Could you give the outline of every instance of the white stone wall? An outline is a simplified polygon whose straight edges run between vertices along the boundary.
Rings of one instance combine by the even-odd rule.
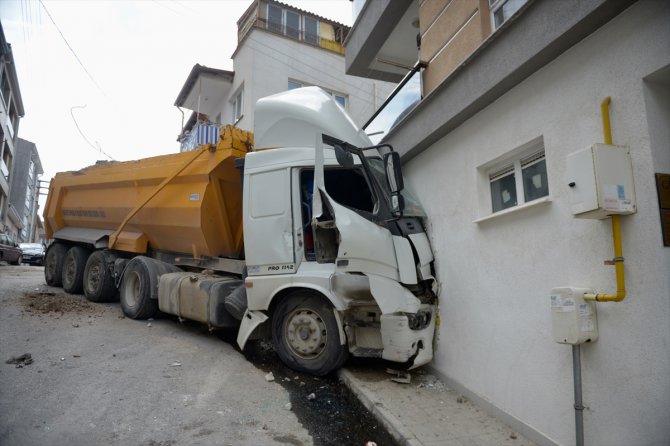
[[[235,75],[230,97],[224,100],[222,118],[227,123],[232,119],[232,106],[230,102],[243,84],[244,88],[244,116],[238,127],[253,131],[253,107],[258,99],[287,90],[289,78],[305,84],[316,85],[343,94],[347,99],[347,111],[358,126],[362,126],[373,113],[383,102],[396,85],[343,74],[345,63],[343,56],[260,30],[252,30],[234,56],[234,67]]]
[[[436,254],[437,274],[442,286],[440,310],[441,320],[434,367],[452,380],[544,436],[547,443],[575,444],[571,347],[552,341],[549,295],[553,286],[582,286],[608,293],[616,292],[614,267],[602,264],[613,257],[611,221],[573,219],[570,209],[566,173],[566,155],[603,140],[600,105],[604,97],[612,96],[611,115],[614,144],[630,146],[639,213],[622,218],[623,247],[628,295],[622,303],[597,303],[600,340],[582,346],[582,372],[586,445],[663,445],[670,440],[670,247],[663,248],[654,172],[670,173],[670,138],[668,132],[670,109],[669,78],[658,75],[658,70],[670,67],[670,3],[658,1],[644,1],[637,3],[405,165],[408,186],[423,202],[430,220],[430,237]],[[486,215],[489,190],[482,183],[477,168],[540,136],[544,140],[551,202],[478,223],[472,221]],[[645,78],[656,72],[656,81],[651,89]]]

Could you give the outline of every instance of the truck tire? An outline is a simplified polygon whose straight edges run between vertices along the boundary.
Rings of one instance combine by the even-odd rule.
[[[281,300],[274,309],[272,317],[272,334],[275,351],[283,362],[292,369],[319,376],[323,376],[342,366],[348,357],[348,350],[346,342],[341,346],[338,326],[331,304],[318,294],[310,291],[297,291]]]
[[[45,280],[47,285],[57,287],[62,286],[62,273],[64,261],[68,248],[65,244],[55,242],[50,245],[45,256]]]
[[[120,296],[120,302],[124,315],[132,319],[143,319],[153,317],[156,313],[158,309],[158,302],[151,299],[150,278],[150,273],[146,263],[140,257],[136,257],[129,262],[125,269],[119,290]]]
[[[83,290],[83,282],[84,270],[91,251],[79,246],[74,246],[68,250],[63,261],[62,278],[62,282],[63,290],[71,294],[82,294]]]
[[[142,319],[154,317],[158,311],[158,289],[159,277],[163,274],[182,270],[170,264],[156,260],[143,256],[137,256],[128,263],[123,273],[123,277],[119,289],[120,301],[123,312],[126,316],[132,319]]]
[[[83,276],[83,289],[85,297],[92,302],[109,302],[118,301],[118,291],[115,285],[113,275],[110,266],[111,257],[105,250],[97,250],[90,255],[86,263]]]

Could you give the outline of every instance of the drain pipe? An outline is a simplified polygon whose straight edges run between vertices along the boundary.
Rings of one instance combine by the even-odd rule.
[[[576,446],[584,446],[584,434],[583,413],[584,407],[582,401],[582,390],[581,367],[581,344],[572,345],[573,367],[574,398],[575,420]]]

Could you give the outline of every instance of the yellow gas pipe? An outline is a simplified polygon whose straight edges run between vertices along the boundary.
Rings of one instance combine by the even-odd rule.
[[[601,302],[606,302],[610,301],[619,302],[625,299],[626,295],[624,271],[624,260],[622,250],[620,219],[620,215],[611,215],[614,250],[614,257],[612,262],[615,266],[617,287],[617,294],[591,293],[584,293],[584,300],[593,300]],[[605,144],[612,144],[611,126],[609,116],[609,105],[611,102],[611,97],[606,97],[601,104],[601,110],[603,125],[604,140]]]

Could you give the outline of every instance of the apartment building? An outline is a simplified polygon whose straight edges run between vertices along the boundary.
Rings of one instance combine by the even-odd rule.
[[[18,214],[20,222],[20,229],[16,241],[20,243],[27,242],[31,243],[40,241],[40,235],[39,231],[40,221],[38,214],[39,204],[39,176],[43,174],[43,169],[36,145],[29,141],[18,138],[14,163],[14,169],[11,181],[11,193],[9,198],[10,206]]]
[[[403,82],[390,101],[366,127],[402,154],[407,185],[424,204],[441,287],[440,325],[432,368],[455,388],[537,444],[662,445],[670,438],[670,165],[670,2],[657,0],[353,0],[357,17],[345,41],[347,74]],[[556,318],[575,315],[576,331],[591,334],[583,345],[557,336],[563,331]],[[620,299],[570,306],[595,293]],[[581,401],[575,401],[575,372],[581,373]],[[613,153],[621,154],[622,165],[601,162]],[[555,290],[570,286],[577,301]],[[586,195],[596,197],[595,207],[584,207]],[[612,243],[620,233],[622,254]],[[624,149],[595,145],[610,141]]]
[[[10,186],[16,149],[17,137],[20,118],[24,115],[24,109],[18,82],[11,45],[7,42],[0,21],[0,231],[8,234],[15,240],[17,239],[21,228],[21,217],[9,204]]]
[[[180,138],[183,152],[207,141],[215,141],[220,124],[233,124],[245,130],[253,130],[254,118],[253,110],[257,99],[291,89],[306,86],[319,86],[334,97],[358,125],[362,125],[384,101],[393,88],[395,83],[344,74],[345,63],[343,42],[349,31],[349,27],[328,19],[274,0],[254,0],[237,22],[237,47],[232,56],[234,71],[222,70],[195,64],[175,101],[175,106],[192,112],[185,121]]]

